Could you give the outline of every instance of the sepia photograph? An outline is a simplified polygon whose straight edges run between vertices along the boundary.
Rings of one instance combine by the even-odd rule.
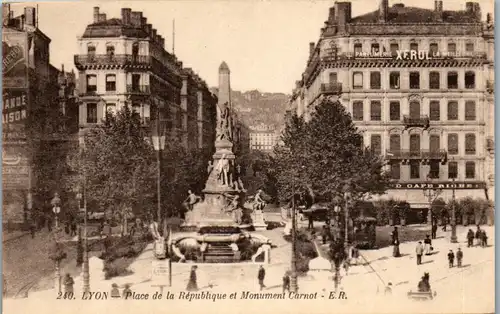
[[[2,272],[3,313],[315,313],[495,313],[495,207],[494,0],[295,0],[201,1],[162,0],[106,1],[3,2],[2,6]]]

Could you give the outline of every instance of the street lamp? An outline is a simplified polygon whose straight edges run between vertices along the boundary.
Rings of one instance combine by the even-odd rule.
[[[292,245],[291,268],[291,273],[290,288],[291,292],[297,292],[298,290],[297,274],[296,267],[296,215],[295,192],[295,181],[292,186]]]
[[[451,227],[451,235],[450,242],[452,243],[456,243],[458,242],[457,238],[456,229],[456,217],[455,198],[455,176],[453,176],[452,179],[452,208]]]
[[[76,198],[78,201],[78,206],[80,209],[80,201],[83,197],[84,219],[84,228],[83,259],[82,268],[83,286],[83,294],[86,295],[90,292],[90,280],[89,267],[88,244],[88,211],[87,206],[86,183],[86,174],[85,167],[81,167],[83,172],[83,193],[78,191]],[[82,141],[82,145],[80,151],[80,163],[82,163],[84,155],[85,143],[86,142]]]
[[[164,149],[165,145],[165,135],[160,125],[159,112],[157,114],[156,125],[153,126],[151,136],[152,141],[155,152],[156,150],[157,162],[157,215],[158,223],[162,222],[161,221],[161,153]]]
[[[61,200],[58,193],[56,192],[54,195],[54,196],[51,201],[51,204],[53,208],[53,212],[55,215],[55,229],[58,229],[58,215],[60,212],[60,206]]]
[[[347,183],[344,187],[345,211],[345,232],[344,243],[344,247],[347,248],[349,243],[349,213],[348,206],[352,196],[351,190],[351,186]]]
[[[442,192],[442,190],[434,187],[434,185],[430,182],[431,178],[430,174],[428,175],[427,176],[427,181],[426,188],[423,189],[423,193],[425,197],[426,197],[428,201],[429,207],[427,218],[427,222],[428,224],[432,224],[432,204],[435,200]]]

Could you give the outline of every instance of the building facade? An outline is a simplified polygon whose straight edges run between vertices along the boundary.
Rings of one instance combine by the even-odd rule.
[[[79,54],[74,57],[75,65],[79,72],[80,112],[80,134],[83,135],[88,128],[102,121],[108,111],[114,112],[127,105],[139,113],[146,130],[150,125],[151,119],[159,119],[162,126],[166,131],[167,136],[182,143],[185,148],[204,148],[214,145],[210,141],[214,135],[217,98],[208,89],[205,83],[191,69],[183,68],[183,63],[165,49],[165,40],[141,13],[124,7],[121,11],[121,18],[107,19],[106,14],[100,13],[98,7],[94,7],[93,23],[88,25],[84,33],[78,40]]]
[[[50,64],[49,48],[51,40],[38,27],[36,10],[32,7],[25,7],[22,15],[14,16],[9,4],[3,4],[2,54],[3,60],[2,139],[2,179],[3,221],[8,225],[13,226],[24,223],[31,215],[33,209],[41,210],[54,192],[63,193],[62,198],[67,196],[55,182],[60,182],[64,161],[49,169],[46,161],[55,155],[66,156],[71,150],[77,128],[76,99],[74,93],[76,75],[59,70]]]
[[[336,2],[330,11],[317,43],[310,43],[310,55],[301,80],[297,82],[291,98],[291,105],[297,113],[308,119],[315,106],[325,97],[338,98],[351,114],[354,122],[363,135],[364,144],[385,157],[394,182],[387,194],[392,197],[408,201],[413,208],[428,207],[429,201],[422,191],[428,188],[439,188],[441,198],[450,199],[454,191],[457,198],[468,196],[494,199],[494,108],[493,104],[494,68],[493,22],[489,13],[486,22],[482,20],[479,3],[467,2],[463,11],[445,11],[442,1],[435,1],[435,10],[430,10],[396,4],[389,8],[387,0],[382,0],[377,10],[361,16],[351,17],[351,2]]]
[[[249,135],[250,139],[250,150],[258,150],[266,152],[272,152],[274,148],[278,143],[280,139],[280,134],[274,126],[268,125],[262,123],[259,125],[254,125],[249,127],[250,131]]]

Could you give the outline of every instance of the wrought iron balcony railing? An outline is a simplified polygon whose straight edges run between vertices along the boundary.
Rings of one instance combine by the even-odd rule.
[[[86,54],[84,55],[74,55],[74,62],[76,66],[103,65],[125,65],[127,64],[132,65],[136,64],[139,65],[152,64],[152,56],[133,55],[123,54],[124,55],[98,54]]]
[[[127,85],[126,89],[127,91],[127,93],[136,94],[150,94],[150,85],[138,85],[130,84],[132,85]]]
[[[323,94],[338,94],[342,93],[342,83],[328,83],[326,84],[321,84],[320,91]]]
[[[429,118],[427,115],[413,116],[405,115],[403,118],[403,123],[404,123],[406,127],[418,126],[423,127],[425,128],[429,126]]]
[[[437,149],[439,150],[422,150],[422,156],[424,159],[433,160],[446,160],[447,156],[447,154],[446,150],[442,149]]]

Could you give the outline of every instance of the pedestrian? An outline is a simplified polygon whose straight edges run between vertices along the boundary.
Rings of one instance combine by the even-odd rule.
[[[310,229],[314,229],[313,218],[313,217],[312,213],[309,213],[308,218],[308,227],[309,231]]]
[[[470,228],[467,234],[467,239],[468,247],[473,247],[474,235],[475,237],[473,230],[471,229]]]
[[[431,255],[432,247],[432,242],[429,236],[430,235],[426,235],[426,239],[424,241],[424,247],[425,255]]]
[[[423,246],[421,241],[419,241],[416,247],[416,253],[417,261],[417,265],[421,265],[422,261],[422,257],[424,250]]]
[[[349,258],[346,258],[345,260],[344,258],[343,267],[345,271],[345,274],[347,277],[349,268],[350,267]]]
[[[68,221],[65,223],[64,230],[66,234],[66,235],[70,235],[70,222]]]
[[[477,227],[477,230],[475,234],[476,241],[476,245],[481,245],[481,239],[482,229],[481,231],[479,224]]]
[[[288,270],[284,275],[283,278],[283,294],[286,291],[290,292],[290,278]]]
[[[438,227],[436,223],[433,223],[431,229],[431,237],[432,239],[436,239],[437,235],[437,229]]]
[[[266,287],[264,283],[265,275],[265,270],[262,265],[259,267],[258,274],[258,280],[260,288],[261,291],[262,289]]]
[[[46,223],[47,221],[47,228],[48,232],[51,232],[52,230],[53,221],[51,216],[49,215],[47,218]]]
[[[447,219],[444,215],[442,218],[443,227],[442,225],[442,230],[446,232],[447,224]]]
[[[487,240],[488,238],[485,230],[482,230],[481,235],[481,243],[482,247],[486,247],[488,246],[487,244]]]
[[[132,289],[131,291],[130,286],[129,284],[125,284],[124,289],[122,292],[122,297],[123,299],[127,299],[127,298],[132,296]]]
[[[36,223],[32,218],[29,222],[29,226],[32,239],[34,239],[36,231]]]
[[[74,280],[69,273],[66,273],[65,276],[64,281],[63,279],[64,290],[66,294],[67,297],[70,292],[72,294],[74,291],[73,287],[74,285]]]
[[[321,237],[322,235],[322,244],[325,245],[327,241],[327,239],[329,232],[327,228],[327,225],[324,225],[323,227]]]
[[[398,228],[396,227],[394,227],[394,229],[391,235],[392,236],[393,248],[393,256],[395,257],[399,257],[401,256],[399,248],[399,239]]]
[[[454,264],[454,260],[455,256],[452,250],[450,250],[448,254],[449,268],[452,268]]]
[[[457,261],[457,267],[461,267],[462,266],[463,252],[461,249],[462,248],[458,248],[456,255]]]
[[[77,223],[75,218],[74,217],[71,221],[71,231],[70,236],[76,236],[77,230]]]
[[[196,291],[198,290],[197,281],[197,277],[196,272],[197,266],[195,265],[196,266],[192,266],[188,283],[186,290],[189,291]]]

